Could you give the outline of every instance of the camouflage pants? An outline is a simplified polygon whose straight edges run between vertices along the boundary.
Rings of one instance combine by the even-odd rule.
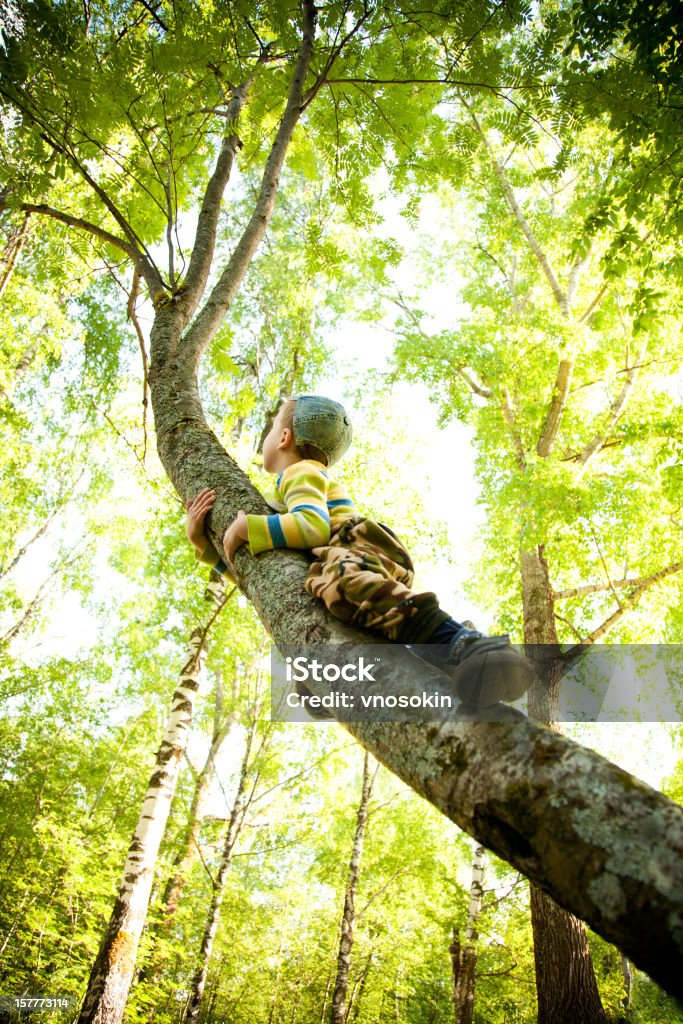
[[[328,545],[311,549],[315,559],[310,567],[305,586],[309,594],[322,600],[332,615],[348,624],[378,631],[391,640],[403,643],[424,643],[449,615],[439,607],[436,595],[428,592],[416,593],[410,589],[414,579],[414,567],[409,554],[394,533],[382,524],[361,516],[350,516],[334,527]]]

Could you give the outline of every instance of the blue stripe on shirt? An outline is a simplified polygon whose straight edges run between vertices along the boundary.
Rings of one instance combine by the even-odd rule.
[[[288,510],[293,513],[305,510],[309,510],[315,512],[323,519],[329,523],[329,514],[323,509],[317,506],[306,504],[302,504]]]
[[[277,547],[287,547],[287,542],[280,523],[280,516],[276,514],[267,516],[267,524],[273,544]]]
[[[350,499],[338,499],[327,502],[328,508],[345,507],[354,507],[354,502]]]

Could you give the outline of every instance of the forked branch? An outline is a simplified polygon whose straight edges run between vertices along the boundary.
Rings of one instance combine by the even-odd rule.
[[[313,0],[304,0],[304,20],[300,49],[285,108],[276,136],[267,159],[255,208],[247,225],[225,268],[203,307],[184,337],[182,355],[194,374],[197,369],[203,352],[223,320],[246,273],[255,252],[264,235],[273,213],[281,169],[302,109],[304,84],[313,53],[316,23],[316,12]]]

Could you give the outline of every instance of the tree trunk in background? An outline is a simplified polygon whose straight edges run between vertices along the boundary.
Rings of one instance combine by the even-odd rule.
[[[581,921],[561,908],[541,890],[532,885],[530,891],[539,1024],[563,1024],[572,1020],[576,1024],[609,1024],[598,991],[585,927]]]
[[[207,797],[213,772],[213,747],[196,781],[182,848],[174,862],[174,873],[168,878],[163,895],[162,928],[164,932],[169,930],[178,907],[187,878],[198,856],[198,845]]]
[[[478,928],[478,920],[481,910],[483,895],[483,884],[486,861],[486,851],[480,844],[475,851],[473,862],[467,923],[464,947],[461,943],[459,935],[454,928],[452,944],[449,949],[451,957],[453,977],[453,996],[455,1024],[472,1024],[473,1018],[476,975]]]
[[[185,1024],[196,1024],[200,1012],[215,936],[217,931],[227,875],[232,859],[234,847],[243,825],[245,810],[244,798],[249,772],[249,762],[256,721],[254,716],[243,759],[237,790],[233,804],[225,837],[219,869],[213,884],[213,896],[206,923],[196,970],[192,981],[185,1019]]]
[[[609,1024],[602,1004],[593,967],[586,928],[580,920],[556,904],[550,896],[532,884],[530,888],[536,983],[538,1006],[538,1024]],[[536,552],[522,552],[522,583],[525,642],[531,644],[557,644],[552,594],[547,565],[540,546]],[[560,675],[556,671],[543,683],[538,683],[531,688],[528,699],[529,714],[536,720],[544,722],[556,732],[562,731],[554,720],[558,714]]]
[[[320,1018],[320,1024],[324,1024],[327,1013],[327,1002],[332,982],[332,974],[330,973],[327,978],[325,988]]]
[[[363,769],[362,794],[357,813],[357,821],[348,872],[348,877],[341,923],[341,929],[337,963],[337,971],[331,1006],[330,1024],[344,1024],[345,1017],[351,954],[354,939],[355,911],[355,897],[357,888],[370,799],[373,785],[379,766],[370,775],[370,755],[365,750]]]
[[[206,635],[226,602],[224,582],[220,581],[209,585],[207,595],[214,605],[209,615],[193,632],[188,645],[188,657],[173,695],[170,712],[138,823],[133,834],[116,902],[103,940],[92,968],[78,1024],[119,1024],[123,1016],[135,966],[139,941],[147,914],[155,864],[166,825],[192,718],[194,701],[202,681]]]
[[[169,933],[188,877],[199,854],[199,841],[204,815],[206,801],[215,769],[215,759],[236,721],[232,712],[225,721],[220,722],[222,701],[217,693],[213,735],[210,748],[204,764],[196,778],[194,792],[180,851],[174,861],[174,871],[165,884],[163,896],[162,919],[150,929],[154,945],[150,960],[139,973],[138,983],[147,982],[157,986],[160,980],[163,965],[155,948],[157,937]],[[153,1020],[159,1008],[152,1004],[148,1014],[148,1021]],[[216,685],[221,688],[221,682],[218,678]]]

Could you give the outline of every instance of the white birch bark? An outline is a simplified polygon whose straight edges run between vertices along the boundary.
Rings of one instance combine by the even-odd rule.
[[[476,976],[478,921],[481,911],[483,896],[483,885],[487,856],[483,846],[477,844],[473,860],[466,931],[464,945],[460,943],[459,935],[455,932],[450,950],[453,970],[453,999],[456,1024],[472,1024],[473,1017]]]

